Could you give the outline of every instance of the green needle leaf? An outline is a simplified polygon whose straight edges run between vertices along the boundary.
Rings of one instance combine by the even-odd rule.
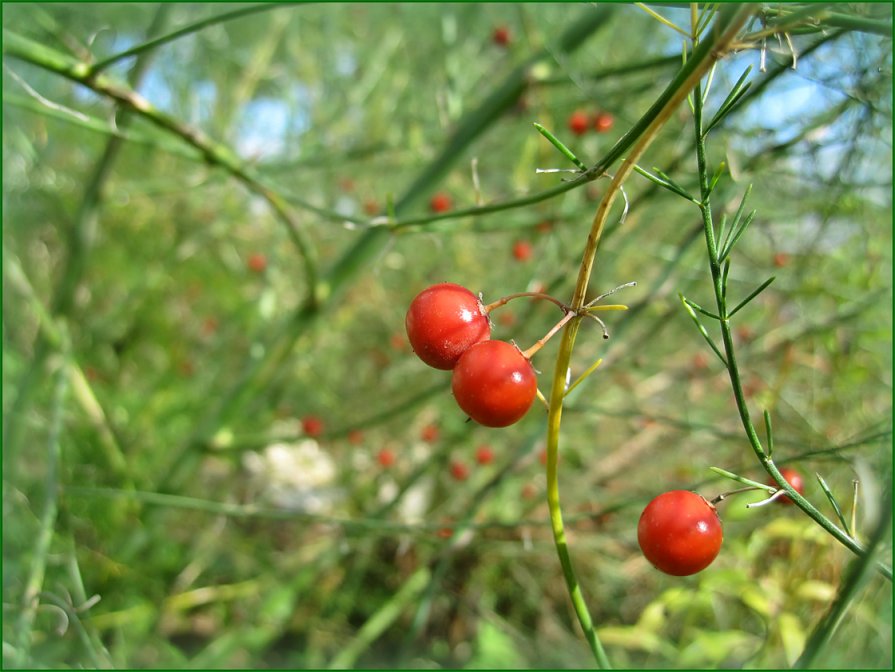
[[[726,360],[718,348],[712,340],[710,336],[692,308],[683,294],[679,294],[681,300],[685,308],[700,332],[713,351],[724,365],[726,369],[728,365]]]
[[[537,130],[567,158],[577,167],[583,172],[587,170],[587,166],[581,161],[577,157],[569,148],[544,127],[535,121],[533,124]]]
[[[815,473],[816,477],[823,491],[830,503],[847,534],[852,535],[851,530],[834,495],[833,494],[822,476],[818,473]]]
[[[744,307],[756,297],[775,280],[775,276],[772,276],[752,292],[731,311],[728,316],[729,318],[736,314],[740,309]]]

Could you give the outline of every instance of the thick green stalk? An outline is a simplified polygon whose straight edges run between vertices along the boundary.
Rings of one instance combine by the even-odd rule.
[[[655,138],[673,113],[708,70],[726,51],[729,45],[752,12],[752,8],[733,5],[720,9],[712,38],[699,46],[656,102],[615,147],[621,146],[626,139],[634,145],[613,179],[596,212],[587,241],[571,305],[573,309],[580,310],[584,305],[598,245],[612,204],[620,191],[622,183],[631,172],[638,159]],[[558,458],[559,438],[566,377],[576,336],[580,325],[580,318],[571,321],[564,331],[554,370],[549,406],[547,436],[547,498],[555,544],[569,593],[581,626],[599,668],[609,668],[609,662],[597,635],[572,564],[565,535],[559,494],[558,473]],[[597,168],[601,173],[610,165],[605,159]]]

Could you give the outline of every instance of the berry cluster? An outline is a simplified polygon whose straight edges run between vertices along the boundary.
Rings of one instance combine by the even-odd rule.
[[[591,128],[598,133],[604,133],[609,131],[612,127],[614,123],[614,118],[609,112],[603,111],[598,112],[592,115],[582,110],[576,110],[569,116],[568,123],[569,129],[576,135],[583,135]]]
[[[452,390],[459,407],[473,420],[487,427],[504,427],[519,421],[531,407],[537,392],[536,374],[527,356],[515,345],[507,341],[491,340],[491,325],[488,315],[490,311],[469,289],[453,283],[440,283],[423,290],[412,301],[406,315],[405,326],[410,344],[417,356],[428,365],[441,370],[452,370]]]

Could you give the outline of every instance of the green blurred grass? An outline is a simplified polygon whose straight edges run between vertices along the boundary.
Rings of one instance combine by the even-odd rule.
[[[138,119],[128,131],[152,138],[149,145],[126,142],[104,186],[86,269],[65,324],[73,360],[84,373],[127,468],[123,475],[110,466],[108,446],[77,393],[64,405],[57,516],[31,639],[29,666],[324,667],[350,648],[371,621],[384,628],[355,661],[366,667],[579,667],[591,660],[569,606],[547,524],[540,451],[544,414],[538,406],[518,425],[496,432],[467,423],[449,395],[449,376],[417,362],[403,339],[403,314],[412,297],[429,283],[450,279],[482,292],[487,300],[544,285],[561,300],[569,296],[602,181],[529,207],[478,218],[445,220],[395,234],[322,318],[301,333],[285,362],[212,427],[210,445],[191,441],[254,362],[293,336],[289,319],[306,295],[300,257],[273,213],[221,170],[165,150],[173,141]],[[641,507],[662,489],[698,487],[707,496],[728,489],[709,465],[761,477],[740,429],[728,383],[681,308],[677,291],[707,306],[709,279],[696,211],[635,176],[626,186],[632,212],[601,244],[593,293],[636,279],[638,286],[617,296],[633,309],[609,315],[610,342],[588,325],[579,337],[573,362],[579,371],[603,356],[603,367],[568,400],[559,471],[573,554],[599,630],[616,667],[783,666],[829,603],[849,554],[794,511],[726,503],[724,549],[710,571],[681,581],[655,573],[638,553],[634,531]],[[873,489],[891,470],[891,88],[867,63],[892,64],[886,44],[866,36],[845,36],[736,116],[713,143],[711,161],[737,162],[741,173],[714,196],[719,210],[732,211],[749,182],[759,217],[736,250],[730,288],[743,296],[772,273],[776,283],[738,316],[738,350],[755,418],[767,407],[774,415],[776,457],[809,475],[808,499],[826,505],[812,474],[821,472],[849,513],[853,478],[862,480],[858,529],[866,530]],[[152,102],[234,148],[284,194],[364,220],[364,201],[396,199],[439,153],[456,124],[535,50],[553,50],[574,12],[564,5],[348,5],[286,8],[216,26],[158,49],[143,92]],[[497,202],[554,186],[559,178],[534,169],[567,166],[530,124],[548,126],[592,164],[637,120],[672,74],[669,68],[600,80],[591,73],[670,53],[678,47],[667,31],[631,6],[622,6],[606,30],[550,67],[559,84],[532,86],[525,110],[506,113],[460,155],[439,185],[461,209],[476,204],[469,161],[477,156],[482,201]],[[67,236],[84,195],[84,179],[109,137],[8,101],[4,105],[4,253],[19,262],[39,302],[48,307],[68,253]],[[28,405],[13,417],[10,406],[34,357],[39,322],[33,306],[4,274],[3,431],[15,423],[21,441],[4,449],[4,663],[15,659],[17,621],[42,513],[57,355],[44,361]],[[78,41],[104,57],[139,39],[152,19],[152,6],[6,6],[4,25],[61,50]],[[836,638],[824,665],[860,668],[891,664],[891,590],[878,576],[863,593]],[[783,156],[764,151],[776,137],[797,137],[811,127],[812,117],[773,122],[762,111],[806,78],[864,96]],[[12,59],[8,68],[49,100],[107,122],[111,103]],[[298,419],[313,414],[327,427],[310,462],[280,464],[268,477],[249,469],[270,443],[303,441]],[[496,314],[495,335],[530,345],[556,321],[555,306],[518,301]],[[670,123],[643,163],[668,168],[685,186],[693,180],[689,122],[683,113]],[[295,207],[325,269],[362,234],[354,227]],[[275,495],[328,463],[333,470],[319,511],[284,513]],[[578,107],[610,110],[617,120],[611,133],[574,139],[563,124]],[[719,68],[712,94],[717,103],[755,53]],[[173,27],[216,13],[217,6],[174,5],[168,20]],[[193,456],[181,485],[172,489],[166,475],[182,450]],[[516,40],[507,52],[490,43],[491,29],[506,20]],[[519,238],[532,241],[536,256],[523,264],[512,259],[511,246]],[[271,129],[272,150],[246,147],[248,131]],[[129,497],[129,487],[188,498],[146,501]],[[473,476],[460,484],[449,476],[450,460],[464,460]],[[474,449],[485,442],[495,450],[495,464],[476,466]],[[261,275],[246,269],[247,257],[260,251],[269,263]],[[548,376],[555,344],[548,344],[534,362]],[[399,455],[390,472],[375,462],[382,447]],[[3,94],[28,95],[7,70]],[[420,439],[423,427],[435,423],[441,434],[432,445]],[[94,594],[103,599],[84,613],[73,610]],[[819,99],[817,118],[842,98]],[[360,444],[348,442],[351,428],[364,432]],[[407,215],[425,215],[425,197]]]

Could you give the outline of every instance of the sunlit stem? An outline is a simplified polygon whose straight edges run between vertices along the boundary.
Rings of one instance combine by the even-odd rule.
[[[570,310],[566,305],[557,299],[547,294],[535,292],[522,292],[509,295],[495,301],[484,306],[483,310],[486,315],[492,311],[506,304],[513,299],[526,297],[550,301],[559,307],[564,311]]]
[[[580,375],[572,384],[567,387],[565,394],[566,396],[569,394],[601,365],[604,359],[599,359]]]
[[[766,505],[775,501],[781,497],[787,494],[785,490],[779,489],[767,499],[752,503],[746,505],[746,508],[754,508]]]
[[[525,358],[530,360],[549,340],[553,336],[573,318],[577,315],[575,312],[570,311],[565,314],[563,318],[552,327],[548,333],[528,349],[522,352],[522,353]]]
[[[636,286],[636,281],[632,281],[618,286],[611,290],[605,293],[600,295],[586,304],[585,305],[586,308],[589,308],[601,300],[613,294],[622,289]]]
[[[765,488],[760,488],[756,486],[746,486],[748,487],[741,488],[719,494],[709,502],[713,505],[717,504],[724,500],[733,495],[762,489],[767,489]]]

